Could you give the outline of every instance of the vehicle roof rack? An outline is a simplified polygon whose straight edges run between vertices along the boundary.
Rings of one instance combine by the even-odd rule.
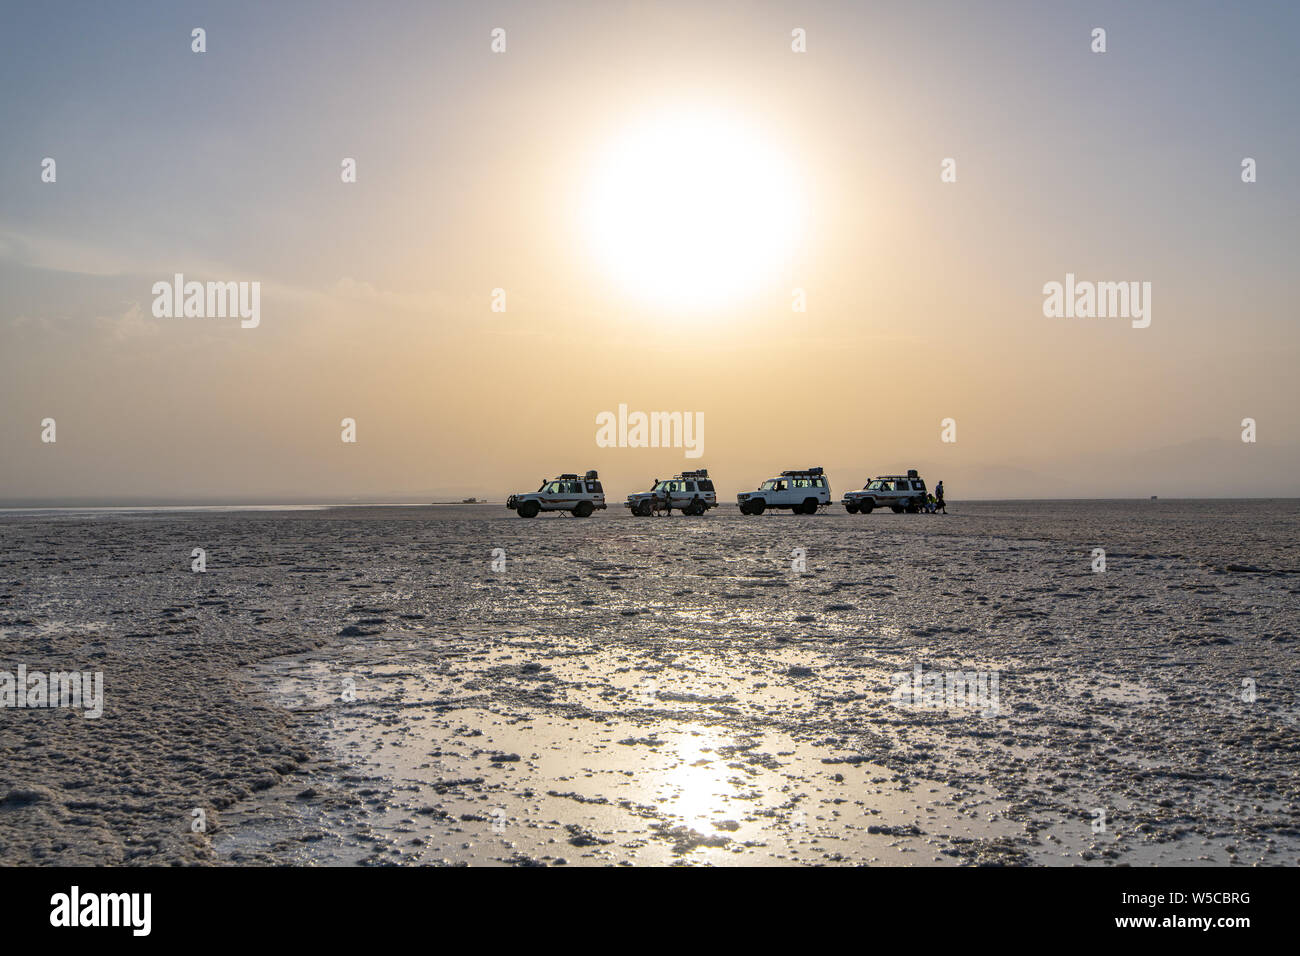
[[[685,479],[700,478],[708,478],[708,472],[706,468],[690,471],[683,471],[680,476]]]
[[[598,471],[593,469],[586,472],[585,479],[598,479]]]
[[[820,466],[803,469],[788,470],[781,472],[781,476],[800,476],[811,475],[818,476],[824,474],[824,469]]]

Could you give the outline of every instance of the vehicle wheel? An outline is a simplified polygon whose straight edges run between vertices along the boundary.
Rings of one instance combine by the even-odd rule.
[[[806,498],[802,505],[801,513],[808,515],[812,515],[816,514],[818,506],[818,501],[814,498]]]
[[[845,504],[846,510],[849,514],[854,514],[858,513],[859,507],[855,504]]]
[[[639,502],[636,506],[633,513],[637,516],[642,517],[648,517],[652,515],[653,507],[652,502],[647,499]]]
[[[899,505],[891,505],[890,507],[892,512],[896,514],[900,514],[903,513],[903,507]]]
[[[869,514],[874,510],[874,501],[868,500],[859,503],[859,512],[864,515]]]
[[[593,504],[589,501],[580,501],[575,507],[572,512],[573,516],[579,518],[585,518],[591,516],[594,510]]]
[[[704,514],[706,509],[704,503],[700,498],[695,498],[684,513],[692,516],[700,516]]]
[[[765,500],[761,499],[751,501],[750,508],[750,513],[754,515],[759,515],[763,514],[766,506]]]
[[[518,506],[517,511],[518,515],[523,518],[532,518],[537,516],[540,510],[540,505],[534,501],[525,501]]]

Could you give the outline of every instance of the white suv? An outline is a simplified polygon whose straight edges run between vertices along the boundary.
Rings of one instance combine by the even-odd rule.
[[[908,470],[906,475],[890,475],[874,478],[861,490],[847,492],[841,501],[849,513],[870,514],[875,508],[888,507],[895,513],[918,513],[926,503],[927,489],[924,481],[920,479],[917,470]]]
[[[627,495],[626,505],[633,515],[643,517],[664,511],[670,514],[674,508],[687,515],[702,515],[709,509],[717,506],[715,489],[706,468],[693,471],[685,471],[671,479],[661,481],[656,479],[651,490]]]
[[[814,514],[819,507],[829,504],[831,497],[829,484],[821,466],[804,470],[783,471],[779,476],[764,481],[756,491],[738,494],[737,499],[741,513],[747,515],[760,515],[767,509],[789,509],[796,514]]]
[[[584,518],[589,516],[597,509],[603,510],[607,508],[602,485],[595,470],[590,470],[582,478],[575,474],[563,474],[555,479],[544,481],[535,493],[513,494],[508,497],[506,506],[524,518],[533,518],[541,511],[568,511],[573,517]]]

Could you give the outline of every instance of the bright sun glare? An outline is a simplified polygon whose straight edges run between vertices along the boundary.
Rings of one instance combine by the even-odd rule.
[[[733,117],[722,114],[664,114],[626,129],[598,158],[587,198],[586,225],[594,255],[618,286],[646,304],[691,310],[734,304],[784,273],[786,264],[801,237],[805,212],[797,178],[782,152]]]

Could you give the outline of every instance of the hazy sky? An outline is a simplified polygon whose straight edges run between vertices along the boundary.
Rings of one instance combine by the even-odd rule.
[[[909,466],[946,481],[950,497],[1300,494],[1297,273],[1300,195],[1300,8],[1284,3],[534,3],[48,3],[5,6],[0,41],[0,500],[428,500],[532,489],[543,476],[598,467],[615,498],[683,467],[708,466],[727,495],[784,468],[824,464],[836,491]],[[680,449],[597,448],[595,416],[619,407],[704,414],[704,456],[688,460]],[[1043,286],[1070,273],[1082,280],[1151,282],[1151,327],[1136,330],[1126,318],[1045,318]],[[154,318],[152,285],[178,273],[193,281],[260,281],[260,325],[244,329],[236,318]],[[357,443],[340,441],[342,418],[357,420]],[[1258,182],[1242,183],[1242,158],[1256,160]],[[206,29],[206,53],[191,52],[192,28]],[[341,182],[343,158],[356,159],[357,182]],[[1106,29],[1106,53],[1091,52],[1093,28]],[[44,418],[57,420],[57,442],[41,442]],[[941,442],[942,419],[955,419],[957,442]],[[1246,417],[1257,421],[1257,442],[1239,440]],[[57,181],[41,182],[43,158],[56,160]],[[792,30],[806,30],[806,53],[792,51]],[[945,158],[956,160],[956,182],[940,181]],[[506,30],[506,52],[491,51],[496,27]],[[505,289],[505,312],[493,312],[493,289]]]

